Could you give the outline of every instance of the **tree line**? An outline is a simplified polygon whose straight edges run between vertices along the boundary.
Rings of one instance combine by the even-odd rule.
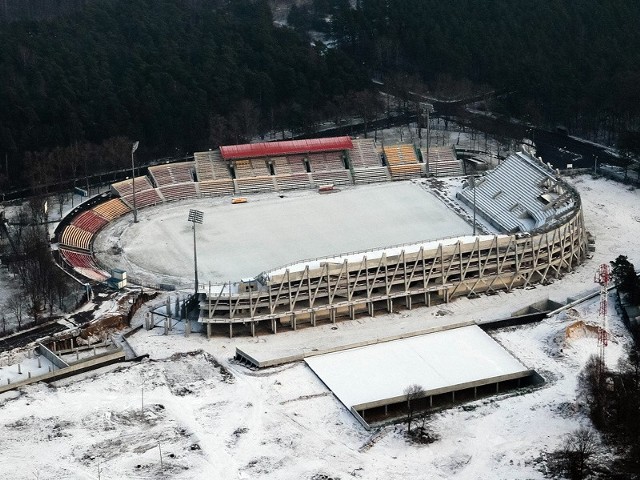
[[[573,131],[594,136],[598,133],[609,132],[613,135],[621,132],[638,130],[640,115],[640,38],[636,33],[640,18],[640,4],[633,0],[621,0],[617,2],[542,0],[532,3],[513,0],[482,2],[471,0],[440,1],[436,0],[358,0],[351,9],[347,0],[313,0],[309,5],[292,9],[289,21],[300,27],[330,31],[344,51],[365,62],[370,72],[376,72],[383,77],[395,72],[416,74],[433,88],[452,79],[488,85],[506,94],[494,107],[508,114],[521,117],[537,125],[564,125]],[[328,16],[333,20],[329,23],[320,21]]]
[[[45,168],[38,166],[58,148],[92,151],[104,143],[140,140],[140,158],[181,157],[191,152],[263,137],[272,132],[306,134],[316,131],[321,122],[356,115],[366,123],[382,109],[368,98],[374,88],[369,79],[376,78],[406,102],[406,92],[421,91],[452,98],[471,92],[497,91],[490,109],[543,126],[566,125],[569,130],[595,139],[617,142],[632,156],[640,155],[640,37],[635,33],[640,22],[640,4],[634,0],[568,2],[560,0],[540,0],[534,6],[515,0],[497,2],[417,0],[313,0],[292,6],[287,26],[275,25],[267,0],[69,0],[57,11],[43,12],[45,19],[12,21],[0,25],[0,190],[32,184]],[[97,168],[110,168],[114,161],[98,161]]]
[[[0,188],[29,182],[24,167],[35,157],[49,154],[56,149],[100,144],[111,139],[126,137],[129,142],[140,140],[141,157],[172,156],[215,147],[224,143],[242,142],[270,130],[305,131],[339,107],[352,92],[365,90],[368,84],[364,68],[340,50],[312,43],[289,28],[275,26],[266,1],[236,0],[228,2],[223,0],[101,0],[88,3],[75,13],[51,20],[14,22],[0,25],[0,117],[0,166]]]

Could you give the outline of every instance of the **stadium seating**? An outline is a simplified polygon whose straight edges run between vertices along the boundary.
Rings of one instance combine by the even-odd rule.
[[[257,177],[262,176],[267,176],[271,174],[271,173],[264,158],[260,159],[251,159],[251,164],[253,172],[253,176]]]
[[[308,159],[311,167],[311,172],[320,172],[329,171],[344,170],[345,168],[342,158],[342,152],[327,152],[324,153],[309,155]]]
[[[422,175],[422,168],[418,161],[414,147],[407,144],[384,146],[384,152],[392,179],[407,179]]]
[[[62,248],[58,249],[65,262],[75,270],[82,275],[93,280],[100,281],[105,281],[111,276],[99,268],[96,264],[91,254],[77,252]]]
[[[196,176],[198,181],[226,179],[230,179],[231,175],[229,169],[228,164],[222,157],[218,149],[217,151],[199,152],[194,154]]]
[[[273,176],[259,176],[261,177],[241,178],[237,178],[236,183],[238,192],[242,194],[249,193],[254,193],[270,191],[275,191],[275,185],[273,180]]]
[[[505,233],[520,231],[530,231],[543,225],[549,220],[565,209],[566,205],[556,208],[540,199],[541,194],[550,192],[549,185],[556,185],[553,173],[535,160],[522,153],[518,153],[509,156],[494,170],[477,181],[475,190],[476,200],[476,210],[491,223]],[[473,205],[473,188],[467,186],[458,196],[468,205]],[[558,197],[555,193],[549,194]]]
[[[158,187],[175,184],[189,182],[193,181],[192,171],[194,170],[195,162],[180,162],[171,164],[159,165],[149,167],[149,173]]]
[[[250,178],[254,176],[253,171],[250,160],[236,160],[234,163],[234,168],[236,179],[243,178]]]
[[[344,185],[353,183],[351,179],[350,172],[344,169],[343,170],[339,170],[324,172],[315,172],[311,175],[316,186],[320,186],[324,184],[328,184],[332,183],[338,185]]]
[[[429,174],[438,177],[443,177],[460,176],[464,174],[464,169],[461,161],[456,158],[454,150],[450,147],[434,147],[429,149],[429,154],[427,160],[426,150],[422,151],[424,160],[427,164]]]
[[[354,183],[359,184],[389,181],[391,179],[387,167],[379,166],[378,167],[358,168],[353,168]]]
[[[388,168],[382,166],[380,154],[376,149],[375,143],[373,139],[357,139],[353,141],[354,148],[350,152],[350,162],[353,173],[354,183],[358,184],[365,183],[383,182],[391,180]]]
[[[202,181],[211,180],[215,179],[215,176],[211,157],[214,152],[208,151],[210,152],[198,152],[194,153],[195,167],[196,177],[198,181]],[[219,152],[217,152],[219,156]]]
[[[92,233],[88,231],[71,224],[64,228],[61,235],[60,242],[63,245],[89,251],[91,242],[93,235]]]
[[[230,195],[234,193],[234,184],[233,180],[229,178],[230,179],[212,180],[200,181],[198,187],[199,185],[200,195],[203,197],[222,196],[225,195]]]
[[[125,197],[133,193],[133,183],[131,179],[128,179],[123,181],[115,183],[111,185],[112,189],[121,197]],[[136,192],[141,192],[145,190],[152,189],[153,187],[146,176],[140,176],[135,178],[135,184]]]
[[[159,188],[165,201],[175,201],[179,200],[197,198],[198,194],[196,188],[196,184],[193,182],[187,182],[183,183],[163,186]]]
[[[271,159],[273,164],[276,175],[286,175],[291,174],[291,167],[286,158],[287,157],[275,157]]]
[[[396,180],[401,179],[407,179],[422,176],[422,169],[421,165],[417,164],[400,164],[398,165],[390,165],[389,169],[392,179]]]
[[[162,203],[163,199],[160,195],[156,189],[152,188],[144,191],[138,191],[136,188],[136,208],[142,208]],[[127,204],[133,206],[133,195],[128,195],[122,198]]]
[[[304,161],[305,157],[300,155],[294,155],[292,156],[287,156],[287,161],[288,161],[291,173],[295,174],[298,173],[307,173],[307,170],[305,166]]]
[[[280,190],[301,189],[306,188],[310,188],[313,186],[310,180],[310,175],[306,173],[296,173],[298,174],[284,175],[277,175],[274,177],[277,183],[277,189]]]
[[[131,209],[120,199],[116,198],[100,204],[93,208],[92,210],[97,214],[109,221],[115,220],[117,218],[131,211]]]
[[[85,230],[94,234],[109,222],[105,219],[91,210],[88,210],[75,217],[71,224],[81,229]]]
[[[354,148],[350,152],[351,167],[355,169],[359,168],[380,167],[381,163],[379,154],[376,150],[374,139],[357,139],[353,141]]]

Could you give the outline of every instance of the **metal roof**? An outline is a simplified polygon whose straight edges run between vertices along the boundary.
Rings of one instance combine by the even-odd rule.
[[[226,160],[254,158],[261,157],[328,151],[346,150],[354,148],[351,138],[347,136],[341,137],[334,137],[315,139],[282,141],[278,142],[270,142],[225,146],[220,147],[221,156]]]

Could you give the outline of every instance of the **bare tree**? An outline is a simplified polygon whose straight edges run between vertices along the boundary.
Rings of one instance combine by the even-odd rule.
[[[236,140],[236,143],[240,143],[245,141],[249,141],[257,134],[260,121],[260,112],[252,101],[245,99],[240,102],[238,106],[234,111],[231,116],[230,124]]]
[[[404,393],[406,398],[407,404],[407,414],[406,418],[407,426],[407,432],[411,434],[411,425],[414,418],[416,402],[419,399],[424,397],[425,393],[423,387],[417,384],[412,384],[405,388],[403,393]]]
[[[587,362],[578,379],[580,388],[590,411],[591,417],[596,427],[604,425],[606,412],[606,381],[607,375],[606,366],[602,364],[602,360],[596,355],[592,355]]]
[[[5,303],[5,307],[14,314],[18,325],[18,329],[21,329],[22,326],[23,316],[25,309],[25,299],[22,293],[20,292],[9,297]],[[5,330],[5,321],[3,315],[3,330]]]
[[[371,121],[375,120],[380,112],[384,111],[381,99],[376,92],[365,90],[367,91],[356,92],[352,99],[353,105],[353,109],[358,116],[362,119],[365,138],[367,138],[368,126]]]
[[[566,475],[572,480],[580,480],[586,478],[591,470],[590,464],[592,458],[598,451],[598,439],[594,431],[588,428],[583,427],[567,435],[559,453],[561,462],[562,473]]]
[[[209,130],[209,141],[212,147],[217,147],[233,141],[233,134],[231,131],[227,121],[224,117],[218,114],[210,115],[208,120]]]

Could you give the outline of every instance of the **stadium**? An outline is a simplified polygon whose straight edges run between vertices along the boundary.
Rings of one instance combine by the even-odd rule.
[[[546,283],[576,268],[589,254],[579,195],[548,166],[525,151],[511,155],[486,174],[465,180],[463,165],[450,147],[421,150],[406,144],[377,146],[372,139],[331,138],[226,146],[214,151],[196,153],[193,161],[152,166],[142,175],[112,184],[110,193],[88,200],[70,214],[56,230],[57,258],[66,269],[92,282],[119,282],[109,273],[127,271],[130,282],[156,288],[189,288],[196,274],[200,321],[211,334],[246,335],[325,322],[449,301],[455,298]],[[194,209],[205,216],[202,225],[189,222],[186,215]],[[196,237],[198,266],[192,266]],[[140,222],[132,222],[132,211],[140,215]]]

